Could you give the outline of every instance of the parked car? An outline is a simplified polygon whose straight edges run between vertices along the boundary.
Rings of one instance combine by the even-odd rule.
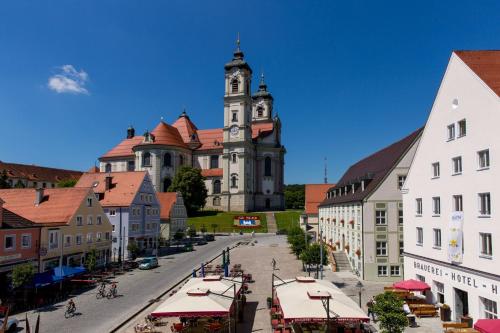
[[[156,257],[147,257],[140,261],[139,265],[139,269],[145,270],[154,268],[158,266],[158,261]]]
[[[17,328],[19,325],[19,320],[15,318],[12,317],[7,320],[7,324],[6,328],[7,332],[15,332]],[[0,318],[0,327],[3,327],[4,323],[4,317]]]
[[[205,236],[205,240],[209,242],[214,241],[215,241],[215,238],[213,234],[206,234]]]
[[[202,239],[203,240],[199,240],[196,244],[197,245],[204,245],[208,244],[206,240]]]

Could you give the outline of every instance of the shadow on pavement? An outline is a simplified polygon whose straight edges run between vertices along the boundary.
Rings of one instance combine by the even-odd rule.
[[[244,317],[244,321],[240,323],[238,323],[238,332],[247,333],[253,332],[252,331],[252,330],[256,313],[258,304],[259,303],[254,301],[252,302],[248,302],[245,304]]]

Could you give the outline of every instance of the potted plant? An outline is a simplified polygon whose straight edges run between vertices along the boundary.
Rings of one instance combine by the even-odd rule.
[[[354,220],[350,220],[349,223],[349,224],[354,225]]]

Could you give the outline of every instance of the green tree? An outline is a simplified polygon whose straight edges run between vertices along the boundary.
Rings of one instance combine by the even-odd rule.
[[[91,249],[91,251],[86,254],[84,265],[87,270],[91,273],[95,270],[97,263],[97,258],[96,251],[95,249]]]
[[[12,283],[14,288],[18,288],[22,286],[26,286],[30,284],[32,282],[34,275],[34,269],[33,265],[29,263],[25,263],[25,264],[18,265],[14,267],[12,274]]]
[[[321,250],[320,252],[321,247],[319,243],[314,243],[306,248],[301,252],[300,257],[304,264],[309,266],[312,265],[316,266],[316,274],[318,275],[321,263]],[[322,260],[323,265],[328,265],[328,259],[326,246],[322,245],[323,247],[323,254],[322,252],[323,262]]]
[[[393,292],[386,292],[375,297],[375,303],[373,307],[373,312],[377,315],[379,322],[379,326],[382,333],[402,333],[408,324],[408,320],[403,310],[403,300]]]
[[[205,234],[207,232],[207,228],[206,228],[205,224],[202,224],[200,230],[202,234]]]
[[[189,237],[196,237],[197,233],[196,228],[194,225],[190,225],[188,229],[188,233]]]
[[[211,225],[213,232],[213,234],[215,234],[217,227],[218,229],[218,224],[215,223],[211,224]]]
[[[76,185],[77,181],[76,179],[64,179],[66,180],[62,180],[57,183],[57,187],[63,188],[74,187]]]
[[[286,185],[284,190],[285,200],[285,204],[287,209],[303,209],[305,204],[305,185],[301,184],[293,184],[289,185]]]
[[[204,182],[205,178],[201,174],[201,170],[197,168],[193,168],[188,166],[182,166],[175,176],[171,185],[168,190],[172,192],[181,192],[188,214],[191,215],[200,209],[204,207],[208,193]]]
[[[0,175],[0,189],[7,189],[11,188],[11,186],[9,182],[8,183],[8,178],[6,170],[3,170]]]
[[[24,183],[20,180],[18,180],[14,186],[14,188],[24,188],[26,187]]]
[[[129,241],[128,245],[127,246],[127,250],[129,251],[132,258],[134,260],[136,259],[140,251],[140,249],[138,245],[135,241]]]
[[[300,228],[300,227],[296,226],[290,229],[287,235],[287,240],[290,245],[292,250],[298,258],[302,252],[306,247],[306,243],[304,231]],[[310,236],[308,234],[308,240],[310,240]]]

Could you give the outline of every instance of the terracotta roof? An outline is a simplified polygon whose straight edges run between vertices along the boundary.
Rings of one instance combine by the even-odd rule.
[[[219,177],[223,176],[223,169],[221,168],[215,168],[213,169],[202,169],[201,172],[202,176],[207,177]]]
[[[89,173],[99,173],[100,171],[100,169],[96,166],[94,166],[87,171]]]
[[[182,138],[185,143],[188,143],[192,141],[192,135],[197,133],[197,128],[187,115],[186,115],[184,111],[179,117],[172,125],[173,127],[177,129]]]
[[[143,144],[165,145],[176,146],[184,148],[188,148],[187,147],[182,138],[178,130],[174,127],[168,124],[163,121],[160,122],[151,133],[154,135],[154,143],[145,143]]]
[[[49,189],[44,189],[44,197],[42,201],[39,205],[34,205],[36,189],[14,189],[0,190],[0,196],[5,202],[4,207],[16,214],[35,223],[47,224],[56,223],[67,223],[76,212],[79,207],[81,202],[86,198],[89,192],[89,188],[51,188]]]
[[[305,214],[318,214],[318,205],[326,198],[326,192],[332,187],[336,184],[305,184]]]
[[[222,149],[223,135],[223,129],[219,128],[219,129],[198,130],[198,136],[201,146],[197,150],[220,149]]]
[[[74,187],[81,188],[93,188],[94,193],[99,193],[100,204],[104,207],[127,207],[131,205],[146,175],[146,171],[134,171],[130,172],[93,173],[85,173]],[[108,190],[105,189],[105,179],[108,174],[112,177],[112,187]]]
[[[175,192],[158,192],[157,195],[160,205],[160,219],[169,219],[170,217],[171,210],[173,206],[177,200],[177,193]]]
[[[129,139],[125,139],[112,149],[103,155],[101,158],[124,157],[131,157],[135,156],[134,152],[133,151],[133,147],[137,145],[143,141],[145,137],[141,136],[133,136],[135,137]]]
[[[349,190],[351,184],[359,184],[363,178],[366,183],[364,192],[358,187],[354,193],[348,190],[348,194],[329,198],[324,200],[319,206],[352,202],[357,202],[362,200],[370,194],[385,178],[388,174],[395,166],[402,156],[407,152],[420,136],[423,129],[422,127],[404,138],[381,150],[361,160],[349,168],[335,186],[337,188],[342,188],[349,185]]]
[[[29,228],[35,226],[36,226],[33,222],[16,214],[9,210],[5,208],[1,209],[3,216],[2,221],[1,228]]]
[[[8,177],[14,178],[18,178],[27,179],[33,181],[48,181],[54,183],[56,183],[62,180],[73,179],[77,179],[81,176],[82,172],[78,171],[45,167],[33,165],[20,164],[14,163],[8,163],[0,161],[0,171],[6,170]]]
[[[255,139],[259,137],[264,137],[272,133],[274,129],[274,124],[273,120],[268,122],[261,122],[253,123],[252,126],[252,138]]]
[[[455,51],[454,53],[472,70],[500,97],[500,50],[492,50],[490,51]]]

